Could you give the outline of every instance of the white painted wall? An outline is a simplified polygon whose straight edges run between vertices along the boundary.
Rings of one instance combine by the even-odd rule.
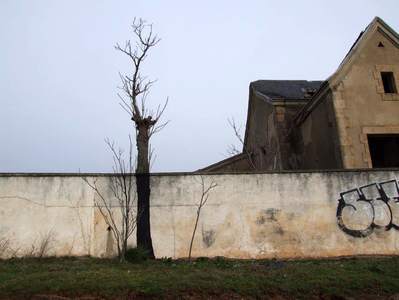
[[[222,256],[242,258],[270,258],[323,257],[366,254],[399,254],[399,230],[375,229],[369,236],[362,238],[354,237],[342,231],[337,224],[336,211],[340,193],[366,184],[399,178],[399,171],[346,171],[337,172],[242,174],[204,175],[205,183],[215,182],[218,186],[211,191],[207,205],[203,208],[193,249],[193,256]],[[82,255],[105,256],[107,241],[110,236],[99,212],[93,208],[95,194],[78,175],[73,175],[1,174],[0,179],[0,241],[8,240],[11,248],[19,255],[30,254],[33,244],[36,250],[46,236],[51,236],[51,247],[47,255]],[[201,196],[201,179],[199,175],[176,174],[152,175],[151,208],[152,235],[156,257],[186,257],[196,216],[196,206]],[[344,208],[343,219],[347,225],[357,230],[372,222],[370,206],[351,201],[359,209]],[[385,226],[390,220],[385,204],[378,200],[375,204],[375,223]],[[97,179],[98,185],[107,197],[112,197],[109,188],[109,176],[88,176],[89,180]],[[399,223],[399,205],[390,200],[393,214],[393,222]],[[9,251],[2,256],[13,254]],[[393,190],[391,196],[397,196]]]

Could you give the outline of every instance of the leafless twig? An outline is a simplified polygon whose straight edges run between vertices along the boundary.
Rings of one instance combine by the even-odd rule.
[[[125,260],[125,255],[128,245],[128,240],[136,228],[137,215],[136,210],[136,194],[134,188],[134,170],[135,162],[133,158],[133,147],[131,138],[129,135],[129,151],[127,160],[125,159],[123,150],[116,148],[115,144],[106,138],[106,143],[112,153],[114,164],[113,168],[114,176],[110,177],[110,189],[116,202],[113,206],[113,199],[108,198],[99,188],[97,184],[97,178],[92,182],[83,176],[82,178],[90,188],[94,191],[97,196],[94,204],[102,216],[106,224],[116,240],[118,256],[121,261]],[[115,207],[118,207],[121,218],[115,214]]]
[[[41,258],[47,256],[52,246],[52,244],[54,241],[54,233],[52,230],[41,236],[38,247],[36,255],[36,257]]]
[[[42,258],[46,256],[48,256],[50,251],[53,246],[55,235],[53,230],[50,230],[50,231],[40,234],[40,236],[33,241],[31,245],[31,248],[26,252],[24,256],[27,257],[33,257]]]
[[[0,259],[6,257],[10,249],[10,239],[9,239],[5,237],[1,236],[0,239]]]
[[[229,145],[227,152],[230,156],[236,155],[242,153],[244,153],[250,165],[251,169],[256,170],[256,166],[254,161],[253,159],[253,155],[245,146],[244,140],[242,137],[241,130],[241,126],[238,126],[234,119],[235,118],[228,119],[228,121],[231,128],[233,129],[235,137],[236,137],[241,145],[242,149],[242,151],[241,151],[233,144]]]
[[[195,223],[190,243],[189,251],[188,255],[188,259],[191,260],[192,249],[193,243],[197,229],[200,216],[202,208],[207,202],[209,198],[210,191],[215,188],[217,187],[217,185],[213,180],[207,185],[205,182],[204,178],[201,174],[200,176],[201,180],[201,197],[199,202],[197,205],[197,211]]]
[[[167,125],[168,121],[158,125],[157,124],[168,104],[168,97],[163,106],[158,106],[156,111],[149,110],[146,103],[150,90],[156,80],[150,80],[141,73],[142,65],[148,55],[149,51],[159,43],[160,39],[153,31],[152,24],[148,24],[145,20],[134,18],[132,27],[136,40],[134,47],[129,39],[124,45],[116,44],[115,49],[126,55],[131,61],[133,65],[133,70],[131,75],[127,75],[119,74],[122,85],[120,88],[123,94],[118,94],[119,99],[121,100],[120,104],[123,109],[130,115],[131,119],[135,122],[137,127],[144,122],[148,127],[148,138],[158,132]]]

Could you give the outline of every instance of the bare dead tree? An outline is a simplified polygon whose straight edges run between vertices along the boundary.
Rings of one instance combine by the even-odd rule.
[[[124,75],[120,74],[122,84],[121,89],[123,94],[118,94],[121,101],[120,105],[130,116],[135,125],[137,153],[136,181],[138,200],[138,212],[140,215],[137,225],[137,245],[148,251],[150,257],[154,257],[151,235],[150,224],[150,180],[149,176],[150,166],[150,154],[149,143],[151,136],[164,128],[168,122],[160,123],[160,119],[163,114],[168,102],[167,98],[163,106],[159,105],[155,111],[148,108],[147,99],[151,88],[155,81],[147,79],[142,73],[142,69],[143,63],[147,57],[150,50],[158,44],[160,40],[153,32],[152,25],[141,19],[134,18],[132,26],[135,41],[133,47],[130,40],[126,41],[124,46],[116,44],[115,48],[127,56],[130,60],[132,64],[132,72],[128,75]]]
[[[138,216],[136,209],[136,195],[134,189],[134,173],[135,163],[133,155],[133,145],[131,137],[129,135],[129,149],[128,158],[125,159],[123,150],[116,148],[115,144],[106,138],[106,144],[112,153],[114,162],[113,171],[114,175],[110,179],[110,189],[112,193],[112,198],[107,197],[105,193],[101,191],[97,184],[97,178],[91,182],[85,177],[82,178],[90,188],[94,191],[96,195],[94,206],[98,209],[109,229],[112,233],[117,245],[118,257],[120,261],[124,261],[127,248],[128,248],[128,240],[136,228]]]
[[[250,152],[245,146],[244,140],[241,133],[241,126],[238,126],[234,119],[235,118],[230,119],[229,117],[228,122],[230,126],[233,130],[235,136],[241,145],[242,149],[243,150],[238,149],[235,144],[230,144],[227,150],[227,153],[231,156],[243,153],[246,157],[248,161],[251,168],[251,169],[256,170],[256,166],[254,161],[253,158],[253,153]]]
[[[188,259],[191,260],[192,249],[193,243],[197,229],[200,216],[202,208],[205,206],[209,198],[209,193],[210,195],[211,190],[217,187],[217,184],[212,180],[207,186],[203,177],[204,176],[200,175],[201,181],[201,195],[200,200],[196,206],[197,206],[196,218],[190,243],[189,251],[188,255]]]

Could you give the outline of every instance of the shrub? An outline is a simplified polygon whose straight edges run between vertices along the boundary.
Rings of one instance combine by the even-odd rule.
[[[163,263],[169,265],[174,263],[173,259],[170,257],[163,257],[159,260]]]
[[[137,263],[142,262],[148,259],[149,257],[149,253],[144,249],[140,247],[137,247],[133,248],[128,248],[126,251],[125,256],[125,260],[128,262],[133,263]]]

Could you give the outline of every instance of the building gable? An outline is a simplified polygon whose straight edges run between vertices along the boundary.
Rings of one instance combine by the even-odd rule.
[[[298,125],[302,123],[324,97],[326,92],[327,92],[331,89],[336,89],[337,87],[350,70],[355,61],[361,57],[364,50],[370,43],[373,38],[377,35],[384,39],[385,43],[382,42],[383,47],[394,47],[399,50],[399,35],[379,17],[375,17],[373,20],[359,36],[337,69],[320,87],[316,94],[312,98],[297,115],[294,122]],[[374,47],[381,47],[379,41]]]

